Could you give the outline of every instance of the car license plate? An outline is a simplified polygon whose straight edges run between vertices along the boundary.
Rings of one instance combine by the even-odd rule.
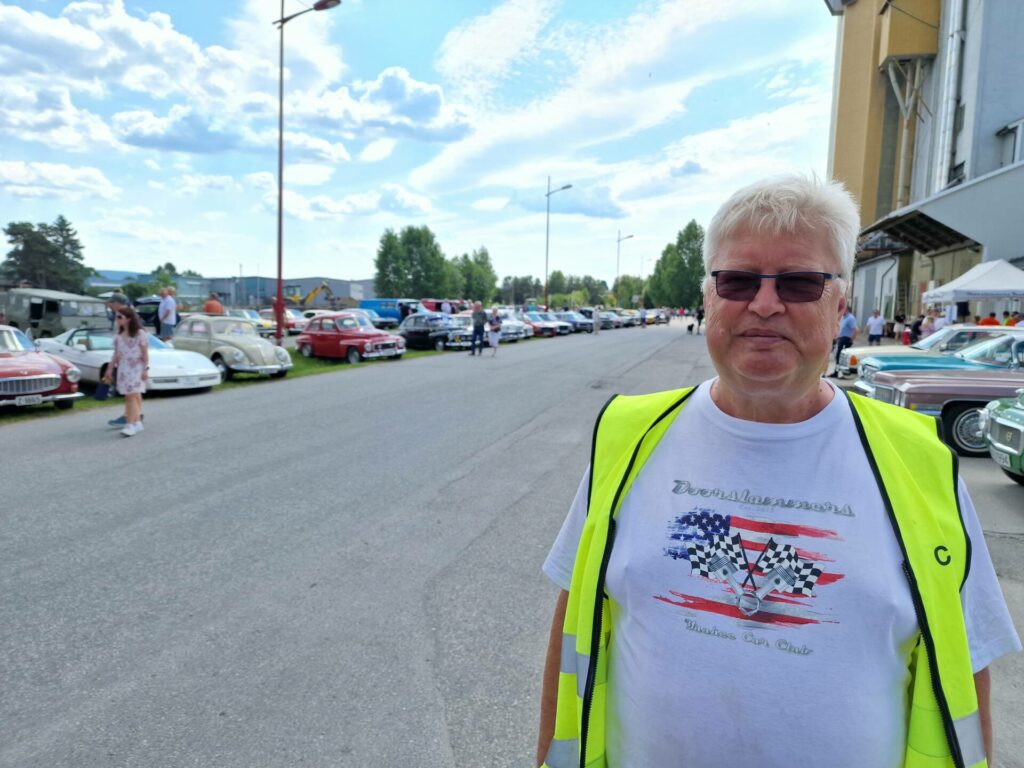
[[[36,405],[42,402],[42,395],[26,395],[24,396],[19,396],[15,398],[15,402],[16,406],[23,406]]]
[[[183,386],[189,387],[193,387],[198,386],[199,381],[198,377],[183,377],[182,382]]]
[[[1002,452],[995,450],[991,450],[990,453],[995,462],[1001,466],[1007,468],[1011,468],[1011,463],[1010,456]]]

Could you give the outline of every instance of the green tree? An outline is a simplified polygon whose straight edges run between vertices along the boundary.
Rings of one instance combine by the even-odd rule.
[[[410,296],[409,271],[408,264],[404,249],[398,237],[393,230],[387,229],[381,237],[375,261],[374,290],[378,296],[400,298]]]
[[[465,254],[455,260],[462,278],[462,290],[461,297],[472,300],[479,300],[489,304],[494,297],[497,283],[497,276],[494,270],[486,247],[481,246],[470,255]]]
[[[148,295],[154,291],[152,285],[133,282],[122,284],[121,291],[129,299],[133,301]]]
[[[674,274],[672,295],[677,299],[671,305],[681,307],[697,307],[703,303],[702,290],[702,283],[704,275],[703,252],[704,230],[695,220],[691,220],[679,233],[675,244],[682,267]]]
[[[559,270],[555,270],[549,274],[548,283],[548,290],[549,294],[565,294],[570,292],[570,288],[567,279],[563,272]]]
[[[645,289],[645,282],[642,277],[629,275],[622,275],[613,287],[613,292],[619,299],[620,306],[627,308],[638,308],[641,304]],[[636,296],[638,300],[634,302]]]
[[[417,227],[407,226],[400,232],[399,240],[407,261],[409,295],[415,298],[442,297],[452,277],[447,261],[432,231],[427,226]]]
[[[12,247],[0,267],[0,273],[11,279],[28,281],[35,287],[68,291],[78,293],[83,291],[85,279],[96,272],[83,264],[82,247],[75,231],[63,216],[58,216],[54,223],[33,225],[28,222],[12,222],[3,230]]]
[[[656,263],[648,282],[648,293],[655,304],[665,306],[678,306],[678,302],[673,292],[673,288],[676,278],[676,272],[683,266],[675,243],[668,243]]]
[[[606,304],[606,297],[609,292],[609,287],[606,281],[597,279],[589,275],[584,275],[580,280],[580,288],[588,293],[588,304]]]

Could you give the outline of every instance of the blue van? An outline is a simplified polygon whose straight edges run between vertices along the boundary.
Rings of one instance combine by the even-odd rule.
[[[376,298],[374,299],[364,299],[360,301],[359,308],[373,310],[381,317],[394,319],[400,323],[408,315],[421,311],[420,303],[417,299],[399,298]]]

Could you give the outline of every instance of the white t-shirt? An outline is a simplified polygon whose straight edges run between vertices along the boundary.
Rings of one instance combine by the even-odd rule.
[[[174,324],[176,316],[176,303],[175,299],[169,296],[165,296],[161,300],[158,306],[158,318],[161,323],[165,323]]]
[[[871,315],[866,322],[867,329],[869,335],[881,335],[883,334],[886,322],[885,318],[881,316],[876,317]]]
[[[795,425],[739,421],[719,410],[709,395],[711,381],[700,385],[656,448],[622,504],[605,587],[612,603],[607,734],[609,764],[618,768],[669,768],[673,766],[758,765],[900,766],[904,754],[909,655],[919,634],[898,545],[844,397],[839,394],[815,417]],[[972,547],[971,571],[962,595],[973,667],[977,672],[1005,653],[1020,649],[971,501],[962,482],[958,491]],[[586,512],[588,479],[586,475],[543,570],[558,585],[567,590]],[[750,581],[763,592],[759,604],[742,585]],[[791,580],[774,583],[759,566]],[[747,594],[744,613],[738,606],[737,593]]]

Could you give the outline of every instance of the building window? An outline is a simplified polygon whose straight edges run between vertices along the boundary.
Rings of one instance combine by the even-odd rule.
[[[998,131],[996,135],[1002,139],[1002,151],[1001,166],[1011,165],[1024,160],[1024,117],[1009,124]]]

